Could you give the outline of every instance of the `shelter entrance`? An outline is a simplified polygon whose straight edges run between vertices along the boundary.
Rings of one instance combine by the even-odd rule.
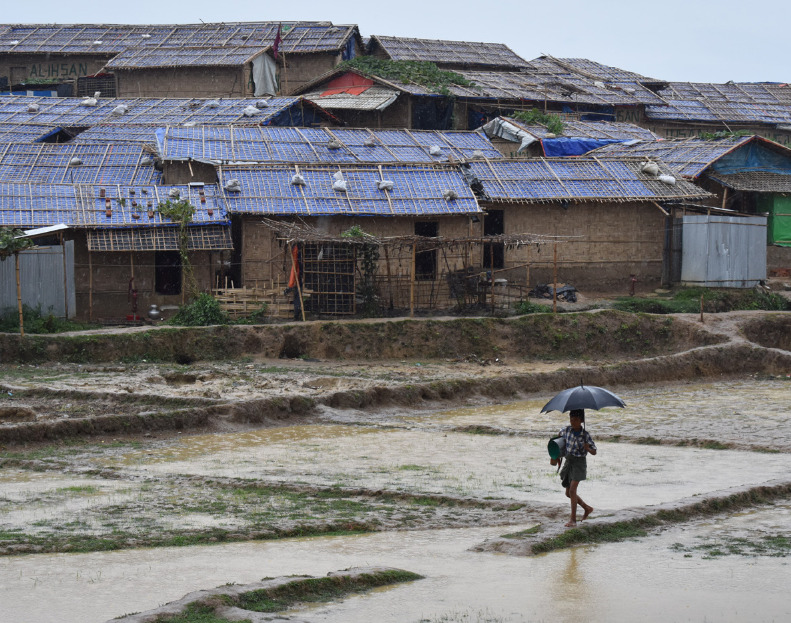
[[[487,242],[483,247],[483,267],[486,269],[500,269],[504,268],[505,254],[505,246],[503,242]],[[488,210],[484,218],[483,228],[485,237],[496,236],[500,236],[504,234],[504,210]]]
[[[302,245],[301,254],[303,274],[303,287],[305,295],[310,295],[309,310],[323,314],[355,314],[355,276],[356,256],[354,247],[332,242],[307,242]]]

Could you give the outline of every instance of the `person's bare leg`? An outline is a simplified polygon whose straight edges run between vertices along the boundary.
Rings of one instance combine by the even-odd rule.
[[[567,527],[576,527],[576,514],[578,501],[577,490],[578,485],[580,481],[571,481],[570,486],[567,491],[567,495],[568,495],[570,499],[571,509],[571,514],[570,521],[564,525]]]
[[[582,515],[581,521],[586,520],[594,510],[591,506],[587,504],[577,495],[578,504],[583,508],[584,512],[583,517]]]

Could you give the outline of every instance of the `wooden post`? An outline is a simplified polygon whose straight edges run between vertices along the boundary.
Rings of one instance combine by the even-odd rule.
[[[704,309],[704,296],[705,295],[701,294],[700,303],[700,322],[704,324],[704,317],[703,313]]]
[[[387,280],[389,295],[389,302],[390,308],[393,308],[393,288],[391,278],[391,270],[389,256],[388,248],[386,244],[383,247],[386,263],[386,268]]]
[[[92,260],[92,254],[90,250],[88,252],[89,282],[89,322],[93,322],[93,283]]]
[[[63,268],[64,303],[65,317],[67,321],[69,317],[68,297],[67,284],[68,286],[67,275],[67,271],[66,254],[64,238],[62,232],[59,232],[59,236],[62,250]]]
[[[495,312],[495,298],[494,285],[495,281],[494,270],[494,252],[493,243],[491,242],[489,243],[490,257],[490,286],[491,302],[491,306],[492,316]]]
[[[20,270],[19,259],[19,254],[18,252],[14,254],[15,260],[16,281],[18,304],[18,312],[20,331],[20,335],[24,338],[24,329],[23,312],[21,292]]]
[[[554,242],[553,245],[553,313],[557,313],[557,242]]]
[[[411,261],[410,282],[410,317],[414,317],[414,309],[415,287],[416,254],[416,244],[417,243],[413,242],[412,249]]]
[[[300,282],[300,278],[301,276],[299,272],[298,266],[294,257],[293,248],[294,245],[292,243],[291,259],[292,257],[292,265],[296,279],[296,283],[297,291],[299,299],[302,321],[304,322],[306,319],[305,315],[304,304]]]
[[[723,197],[722,202],[722,209],[726,209],[727,198],[728,192],[728,188],[724,187]]]

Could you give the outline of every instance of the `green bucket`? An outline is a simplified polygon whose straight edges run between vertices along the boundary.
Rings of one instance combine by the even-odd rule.
[[[548,451],[551,459],[558,459],[565,455],[565,439],[562,437],[551,438],[548,444]]]

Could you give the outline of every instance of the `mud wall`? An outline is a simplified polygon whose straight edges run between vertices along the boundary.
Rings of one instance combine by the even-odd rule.
[[[37,54],[8,54],[0,55],[0,77],[7,76],[10,84],[14,84],[27,80],[49,79],[57,81],[73,80],[99,72],[110,59],[115,56],[115,53],[107,53],[101,56],[78,54],[60,54],[41,53]]]
[[[214,67],[210,68],[182,67],[151,69],[116,70],[117,96],[133,98],[142,97],[158,98],[227,97],[244,97],[251,96],[250,85],[250,69],[247,65],[237,67]]]
[[[661,283],[664,241],[664,215],[656,207],[649,204],[596,204],[572,204],[565,208],[557,204],[513,205],[501,204],[486,204],[486,209],[504,209],[504,225],[506,234],[526,233],[564,237],[565,241],[557,243],[558,281],[570,283],[579,289],[592,291],[628,289],[629,277],[634,272],[644,288],[655,287]],[[553,272],[553,249],[551,244],[543,244],[539,247],[527,245],[514,249],[506,249],[506,267],[529,263],[529,284],[551,283]]]
[[[341,61],[341,53],[333,52],[323,52],[321,53],[303,53],[281,54],[279,60],[279,75],[281,91],[284,95],[293,94],[307,84],[335,68]]]

